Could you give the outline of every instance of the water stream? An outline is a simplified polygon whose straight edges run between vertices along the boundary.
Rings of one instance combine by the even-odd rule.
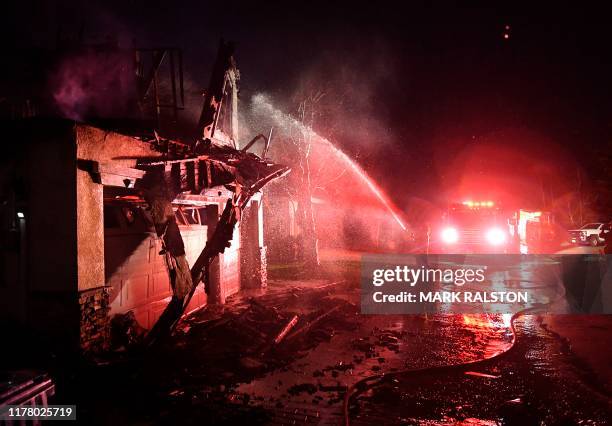
[[[351,158],[328,139],[318,134],[310,127],[282,111],[274,106],[269,98],[262,94],[257,94],[252,97],[252,107],[257,111],[271,118],[276,125],[288,131],[297,131],[303,136],[304,140],[311,141],[325,145],[329,148],[331,153],[346,166],[348,170],[354,174],[362,182],[363,182],[372,193],[381,203],[384,207],[403,230],[407,229],[391,200],[369,175]]]

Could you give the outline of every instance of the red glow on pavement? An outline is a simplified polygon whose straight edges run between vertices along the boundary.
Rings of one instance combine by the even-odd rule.
[[[488,316],[484,316],[472,314],[462,314],[463,324],[466,326],[480,328],[490,328],[494,327],[494,325]]]
[[[512,314],[504,313],[505,314],[495,315],[469,314],[463,314],[462,317],[463,324],[467,327],[482,328],[507,328],[511,326],[511,322]]]

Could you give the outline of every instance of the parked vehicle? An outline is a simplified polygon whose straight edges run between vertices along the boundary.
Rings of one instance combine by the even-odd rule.
[[[604,243],[604,240],[601,234],[607,224],[599,222],[592,223],[588,223],[584,225],[578,229],[569,230],[570,238],[570,242],[574,244],[597,246]]]

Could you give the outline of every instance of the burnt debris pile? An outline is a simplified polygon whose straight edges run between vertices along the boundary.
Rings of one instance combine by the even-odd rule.
[[[339,299],[327,299],[323,298],[319,308],[311,312],[301,314],[298,310],[273,306],[251,299],[246,307],[238,311],[228,310],[218,318],[200,322],[194,320],[186,327],[188,331],[178,338],[178,345],[184,349],[184,353],[196,357],[206,356],[206,370],[216,364],[220,368],[233,371],[232,375],[241,376],[243,380],[258,372],[262,373],[277,368],[281,368],[295,359],[305,355],[307,351],[332,338],[337,331],[350,330],[354,327],[351,317],[357,313],[357,307],[350,303]]]
[[[299,299],[290,294],[282,302],[250,299],[240,307],[223,307],[224,312],[205,320],[206,312],[194,316],[185,322],[172,339],[157,349],[158,354],[173,360],[166,364],[168,385],[178,385],[186,391],[190,383],[204,383],[215,389],[220,386],[226,391],[275,370],[285,368],[295,360],[305,356],[322,342],[329,341],[335,334],[353,330],[355,326],[354,318],[358,313],[358,307],[342,299],[323,297],[314,310],[304,311]],[[160,365],[152,359],[151,366],[159,372]],[[174,365],[182,366],[179,374]]]

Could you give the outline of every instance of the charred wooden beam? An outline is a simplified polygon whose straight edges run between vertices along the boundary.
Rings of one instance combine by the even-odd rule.
[[[240,219],[241,213],[254,194],[270,181],[286,174],[290,169],[285,166],[275,165],[271,166],[255,156],[242,157],[243,162],[258,161],[262,174],[245,173],[250,179],[247,186],[236,184],[234,197],[228,200],[212,236],[208,241],[191,269],[191,290],[183,299],[175,295],[147,337],[147,344],[152,344],[172,332],[178,323],[186,307],[189,303],[199,283],[208,279],[207,274],[208,269],[213,259],[231,245],[234,228]],[[258,168],[258,166],[251,164],[250,167]],[[236,169],[241,169],[239,164]]]
[[[204,103],[198,125],[198,138],[211,139],[214,135],[216,125],[226,84],[227,71],[236,68],[233,58],[234,48],[233,44],[227,43],[222,40],[219,47],[218,54],[213,69],[209,85],[204,98]]]
[[[184,298],[190,291],[193,286],[191,278],[189,265],[186,258],[184,245],[174,213],[172,203],[177,193],[175,185],[172,181],[172,169],[168,172],[166,168],[158,167],[147,172],[145,178],[143,195],[149,206],[156,233],[162,240],[163,253],[169,273],[170,280],[174,295],[179,298]]]

